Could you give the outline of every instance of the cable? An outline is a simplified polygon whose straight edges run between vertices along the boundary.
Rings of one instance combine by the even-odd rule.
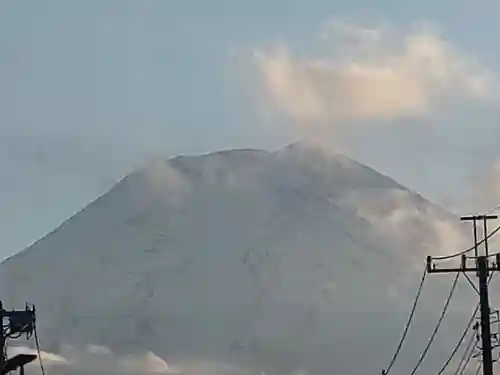
[[[467,348],[468,350],[464,353],[464,357],[466,356],[467,358],[462,368],[459,373],[458,373],[460,366],[457,368],[457,372],[453,375],[463,375],[469,364],[473,356],[474,352],[475,345],[477,344],[477,339],[473,341],[470,342],[475,344],[472,347],[472,351],[471,349],[469,353],[466,352],[469,350],[469,347]]]
[[[498,226],[487,236],[475,245],[469,248],[454,254],[443,256],[438,256],[432,257],[432,259],[439,260],[444,260],[449,259],[463,255],[471,251],[472,251],[478,246],[482,244],[487,240],[494,236],[499,230],[500,232],[500,226]]]
[[[475,375],[479,375],[479,373],[482,367],[482,365],[483,364],[479,363],[478,367],[477,367]]]
[[[454,348],[452,352],[439,371],[438,374],[439,375],[443,374],[446,369],[447,368],[458,351],[459,347],[461,346],[470,327],[479,309],[480,305],[480,303],[478,303],[471,316],[468,322],[466,327],[462,333],[462,334],[458,342]],[[489,284],[495,274],[496,273],[491,273],[488,280],[488,284]]]
[[[485,212],[484,215],[489,215],[499,210],[500,210],[500,204],[496,204],[498,205],[493,206],[490,210]],[[477,211],[473,211],[475,212],[472,212],[464,214],[464,216],[473,216],[477,214]]]
[[[478,311],[480,306],[480,303],[478,303],[471,316],[467,324],[467,325],[452,352],[441,368],[438,373],[438,375],[442,375],[451,362],[454,356],[455,356],[463,342]],[[488,281],[488,285],[496,273],[492,272],[489,277]]]
[[[499,204],[495,206],[492,209],[486,213],[486,215],[489,215],[496,211],[498,211],[500,208],[500,204]]]
[[[35,323],[34,326],[34,335],[37,352],[41,369],[42,375],[46,375],[41,354],[40,346],[38,336],[36,325]]]
[[[461,359],[460,360],[456,370],[453,375],[455,375],[459,374],[462,375],[469,362],[472,357],[473,350],[475,346],[476,343],[477,345],[477,338],[475,334],[473,334],[465,350]],[[462,367],[463,363],[465,365]]]
[[[421,355],[419,360],[410,374],[410,375],[414,375],[423,361],[434,340],[437,333],[445,316],[450,302],[453,294],[456,288],[460,273],[457,272],[443,309],[440,317],[429,340],[427,345]]]
[[[450,355],[441,368],[438,373],[438,375],[444,374],[443,373],[450,364],[453,358],[462,344],[468,331],[469,331],[470,327],[476,316],[478,310],[481,305],[482,304],[478,303],[471,316],[461,336]],[[488,285],[490,282],[492,280],[495,274],[493,271],[488,279]],[[460,361],[460,364],[463,360],[463,357]],[[480,363],[479,368],[482,367]]]
[[[489,254],[485,257],[487,258],[496,257],[498,255],[500,255],[500,252],[495,253]],[[469,259],[477,259],[480,257],[472,256],[470,257],[467,258]]]
[[[459,348],[462,344],[467,334],[480,306],[480,304],[478,303],[469,320],[467,325],[460,338],[458,342],[454,348],[452,352],[439,371],[438,375],[444,374],[443,373],[449,365],[454,357],[458,351]]]
[[[410,314],[401,338],[394,354],[387,369],[384,371],[385,375],[389,373],[393,366],[397,357],[398,357],[400,351],[407,334],[413,318],[423,287],[427,274],[427,267],[424,267],[424,271],[413,303]]]

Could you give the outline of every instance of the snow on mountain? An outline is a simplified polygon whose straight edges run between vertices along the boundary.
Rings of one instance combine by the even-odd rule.
[[[0,264],[0,295],[7,307],[22,307],[27,300],[37,305],[40,334],[44,350],[60,353],[63,345],[103,345],[117,352],[151,351],[172,363],[222,363],[252,369],[255,373],[280,374],[295,372],[358,374],[377,371],[388,362],[403,326],[423,268],[426,255],[453,252],[466,246],[462,229],[454,216],[385,176],[342,155],[335,155],[298,143],[273,152],[258,150],[229,150],[201,156],[182,156],[166,161],[157,161],[123,179],[112,189],[37,243]],[[435,276],[423,297],[421,314],[409,345],[413,350],[403,353],[402,365],[413,365],[437,318],[452,279]],[[466,321],[462,311],[468,311],[473,297],[462,284],[460,303],[452,306],[452,320]],[[440,348],[431,363],[436,365],[447,352],[443,344],[459,335],[446,327],[448,334],[437,343]]]

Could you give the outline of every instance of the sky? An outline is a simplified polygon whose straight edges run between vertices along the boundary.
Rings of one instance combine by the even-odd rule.
[[[491,0],[465,1],[333,0],[283,1],[101,0],[5,0],[0,3],[0,216],[1,258],[21,250],[51,230],[112,186],[116,181],[153,158],[205,153],[222,149],[245,147],[275,149],[298,139],[312,137],[330,145],[371,166],[454,211],[481,210],[495,203],[500,155],[500,125],[498,121],[496,76],[500,74],[500,55],[495,38],[500,34],[500,2]],[[477,197],[483,193],[491,199],[486,203]]]

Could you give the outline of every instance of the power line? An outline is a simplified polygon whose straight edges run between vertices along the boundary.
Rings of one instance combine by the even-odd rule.
[[[391,370],[398,356],[410,327],[420,297],[427,274],[427,267],[425,267],[417,292],[416,296],[414,300],[412,308],[402,336],[399,342],[396,350],[393,356],[387,369],[382,371],[383,374],[387,375]]]
[[[467,264],[467,257],[463,254],[461,263],[459,267],[445,268],[436,268],[436,264],[432,264],[432,257],[427,256],[428,273],[443,273],[458,272],[462,273],[475,272],[478,278],[478,288],[480,303],[480,313],[482,365],[484,375],[493,375],[492,345],[491,338],[489,294],[489,290],[490,274],[500,270],[500,266],[497,261],[491,266],[488,260],[488,240],[492,235],[496,233],[498,228],[487,236],[487,220],[499,218],[497,215],[475,215],[468,217],[462,217],[461,220],[473,221],[474,248],[477,258],[473,267]],[[480,243],[477,237],[477,222],[482,220],[484,227],[484,238]],[[478,256],[478,244],[484,242],[485,255]]]
[[[457,369],[457,372],[453,375],[463,375],[469,364],[473,356],[475,347],[477,343],[477,339],[473,341],[471,341],[471,343],[475,344],[471,346],[471,348],[468,347],[466,352],[464,354],[464,359],[466,356],[466,359],[463,366],[461,370],[459,372],[460,367],[460,363],[459,366]],[[470,352],[469,350],[470,348]]]
[[[486,213],[486,215],[492,214],[494,212],[499,210],[500,208],[500,204],[499,204],[495,206],[492,209]]]
[[[470,339],[469,343],[466,348],[461,359],[460,360],[456,370],[453,375],[462,375],[465,369],[470,361],[471,360],[475,345],[477,344],[477,338],[475,334],[473,334]]]
[[[454,254],[443,256],[433,256],[432,259],[437,260],[444,260],[449,259],[463,255],[474,250],[480,245],[484,243],[489,239],[493,237],[496,233],[500,231],[500,226],[498,226],[487,236],[480,241],[475,245],[462,251],[458,252]]]
[[[447,312],[449,304],[451,300],[453,294],[456,288],[460,273],[457,272],[451,288],[447,298],[442,312],[432,334],[424,350],[421,355],[419,360],[410,374],[410,375],[414,375],[420,366],[429,350],[441,325],[442,322]]]
[[[480,303],[478,303],[471,316],[464,330],[452,352],[441,368],[438,373],[438,375],[442,375],[451,362],[454,356],[455,356],[463,342],[472,324],[479,309],[480,305]],[[488,283],[488,285],[491,280],[494,277],[495,273],[491,273],[489,277]]]
[[[399,354],[414,316],[416,309],[423,287],[424,282],[428,272],[448,272],[452,270],[436,270],[435,267],[431,269],[431,260],[444,260],[454,258],[465,254],[471,251],[476,250],[478,246],[484,243],[487,244],[487,241],[500,231],[500,225],[492,231],[480,241],[475,240],[475,245],[459,252],[450,255],[430,257],[427,258],[427,266],[424,272],[406,325],[402,336],[399,342],[395,352],[386,370],[382,370],[382,375],[388,375],[392,368]],[[428,342],[419,359],[412,371],[410,375],[414,375],[422,363],[430,348],[435,338],[448,309],[451,299],[456,287],[460,274],[465,270],[461,269],[457,272],[442,312]],[[476,307],[470,320],[459,341],[449,357],[445,362],[437,375],[441,375],[446,369],[457,352],[464,339],[477,311],[481,304]],[[491,217],[482,216],[485,220]],[[488,284],[491,279],[491,276],[488,281]],[[469,218],[462,218],[462,220],[467,219]],[[474,217],[475,221],[478,217]]]
[[[480,306],[479,302],[472,314],[471,318],[469,319],[468,323],[459,340],[452,352],[439,371],[438,375],[444,374],[443,373],[449,365],[454,357],[458,351],[458,350],[462,344],[478,311]]]
[[[485,212],[485,215],[489,215],[492,214],[497,211],[500,210],[500,204],[496,204],[498,205],[493,206],[490,210]],[[475,215],[475,212],[472,212],[465,215],[466,216],[470,216]]]
[[[500,252],[496,252],[498,253],[494,253],[486,255],[484,256],[487,258],[495,257],[500,256]],[[470,259],[477,259],[480,257],[476,256],[471,256],[466,258]]]

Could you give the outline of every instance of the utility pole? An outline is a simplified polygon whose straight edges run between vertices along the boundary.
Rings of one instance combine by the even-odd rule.
[[[459,268],[437,268],[431,256],[427,256],[427,269],[428,273],[475,272],[478,278],[480,303],[480,318],[482,349],[482,361],[483,375],[493,375],[492,347],[491,342],[490,311],[488,291],[488,276],[490,272],[500,271],[500,256],[496,255],[496,260],[491,266],[489,261],[487,221],[493,219],[498,219],[497,215],[474,215],[460,218],[463,221],[473,221],[474,247],[476,264],[470,268],[467,264],[467,258],[465,254],[462,255],[461,264]],[[483,221],[484,235],[484,255],[479,255],[479,244],[477,236],[477,222]]]

